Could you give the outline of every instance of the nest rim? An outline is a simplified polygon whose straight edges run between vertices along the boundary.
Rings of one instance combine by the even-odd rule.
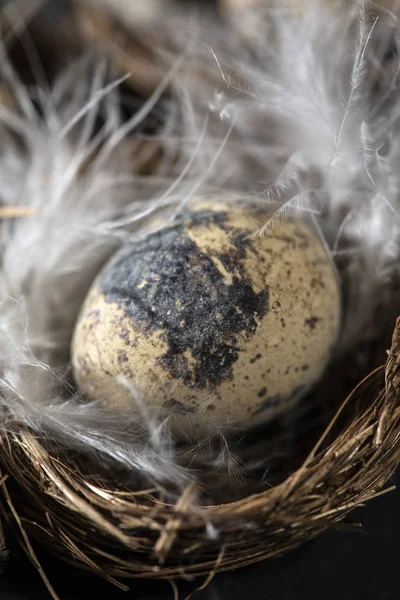
[[[41,568],[30,540],[46,546],[59,558],[92,572],[125,589],[122,579],[135,577],[173,580],[178,578],[206,576],[207,580],[216,573],[251,564],[287,551],[314,537],[342,520],[355,508],[393,488],[384,487],[400,462],[400,316],[396,323],[386,365],[378,368],[359,383],[346,399],[301,466],[282,482],[268,489],[228,503],[200,507],[194,506],[198,491],[195,484],[190,484],[175,504],[165,502],[156,489],[133,492],[115,489],[87,480],[75,468],[60,461],[56,453],[49,453],[29,430],[2,432],[0,439],[0,514],[12,529],[23,548],[38,569],[53,597],[57,597]],[[353,417],[339,434],[324,447],[325,442],[344,409],[361,398],[368,398],[367,407]],[[0,551],[5,552],[4,535],[0,529]]]

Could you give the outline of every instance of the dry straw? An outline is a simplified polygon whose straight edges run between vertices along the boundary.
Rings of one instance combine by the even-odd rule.
[[[192,508],[197,492],[195,485],[189,486],[175,505],[165,503],[161,488],[132,493],[125,489],[112,489],[104,480],[85,477],[76,465],[59,459],[63,454],[59,447],[49,450],[27,429],[2,434],[0,449],[1,512],[52,592],[56,596],[38,562],[31,541],[35,540],[63,559],[99,575],[122,588],[121,578],[132,577],[173,579],[188,576],[205,575],[209,577],[216,572],[246,565],[282,553],[315,536],[344,519],[354,508],[392,489],[385,486],[400,460],[400,389],[400,318],[396,325],[386,367],[375,370],[352,391],[300,468],[277,486],[234,502],[201,508]],[[5,546],[0,534],[0,548]],[[331,435],[340,422],[337,433]]]

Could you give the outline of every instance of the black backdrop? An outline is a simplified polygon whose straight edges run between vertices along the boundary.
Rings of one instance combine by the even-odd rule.
[[[235,572],[218,575],[206,590],[197,594],[194,600],[314,600],[398,600],[400,596],[400,554],[399,550],[400,534],[400,489],[376,499],[351,514],[351,522],[363,524],[361,532],[334,530],[327,533],[280,558],[269,560]],[[172,588],[168,583],[130,580],[131,591],[127,593],[121,592],[105,582],[62,564],[48,556],[41,556],[42,563],[61,600],[75,600],[102,597],[112,600],[173,600]],[[0,600],[45,600],[49,597],[34,568],[17,547],[12,546],[10,558],[3,564],[3,573],[0,579]],[[180,596],[182,600],[196,587],[200,586],[203,580],[199,580],[194,583],[179,584]],[[392,483],[400,481],[400,471]]]

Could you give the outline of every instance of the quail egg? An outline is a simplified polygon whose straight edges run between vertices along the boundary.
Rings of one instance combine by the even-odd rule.
[[[177,430],[190,423],[199,429],[216,426],[244,425],[271,418],[293,406],[312,386],[321,375],[329,360],[339,332],[341,317],[341,295],[337,274],[321,240],[311,227],[297,219],[286,219],[276,223],[262,235],[256,234],[269,218],[265,208],[252,203],[197,201],[184,216],[129,243],[116,254],[97,277],[86,299],[76,326],[72,348],[73,369],[78,386],[89,399],[102,399],[111,410],[137,410],[140,403],[150,415],[169,416]]]

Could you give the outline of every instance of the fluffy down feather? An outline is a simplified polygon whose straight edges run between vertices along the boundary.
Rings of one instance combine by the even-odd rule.
[[[191,450],[175,448],[167,423],[150,419],[142,406],[140,423],[128,415],[111,415],[98,403],[85,404],[74,386],[69,367],[69,347],[77,314],[90,284],[107,258],[131,235],[140,235],[160,210],[170,220],[193,195],[227,189],[260,197],[271,207],[272,216],[265,229],[293,211],[308,215],[322,235],[343,280],[346,313],[340,349],[352,348],[375,338],[387,317],[378,317],[398,304],[397,284],[400,235],[399,206],[400,182],[399,26],[395,13],[361,1],[337,11],[322,2],[308,2],[301,12],[263,2],[248,4],[247,15],[253,25],[252,36],[233,36],[228,21],[209,28],[192,13],[187,21],[185,48],[173,56],[164,57],[170,68],[152,97],[124,121],[119,94],[127,73],[111,81],[108,68],[101,56],[84,56],[59,73],[50,89],[39,76],[33,88],[20,81],[3,45],[0,67],[1,78],[12,92],[12,100],[1,107],[0,175],[2,208],[26,208],[29,215],[1,221],[0,312],[0,347],[2,427],[14,428],[24,423],[41,436],[101,458],[107,464],[119,463],[147,480],[174,484],[179,487],[196,477],[196,470],[185,465],[183,458],[189,452],[196,468],[218,468],[237,478],[252,467],[267,469],[270,458],[257,443],[253,455],[237,450],[221,430],[214,440],[194,440]],[[133,139],[150,139],[140,131],[143,121],[157,110],[164,124],[151,140],[163,158],[153,176],[138,176],[141,153],[132,154]],[[194,59],[204,76],[191,70]],[[175,25],[165,14],[167,28]]]

